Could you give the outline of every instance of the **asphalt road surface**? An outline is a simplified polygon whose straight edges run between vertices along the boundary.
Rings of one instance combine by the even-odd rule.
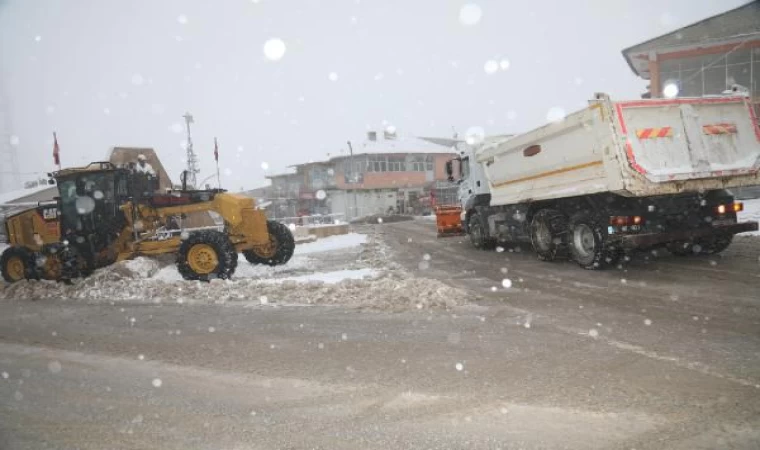
[[[722,257],[677,258],[665,253],[635,259],[622,268],[601,272],[584,271],[570,262],[542,263],[528,249],[483,252],[472,249],[462,238],[436,239],[432,221],[418,220],[372,227],[389,246],[394,260],[419,276],[439,279],[467,291],[471,305],[451,311],[376,312],[336,307],[263,307],[176,305],[96,305],[71,302],[14,301],[0,304],[0,449],[534,449],[671,449],[760,448],[760,238],[739,239]]]

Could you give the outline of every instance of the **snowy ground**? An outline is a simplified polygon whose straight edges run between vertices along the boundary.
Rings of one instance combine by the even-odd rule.
[[[744,205],[744,211],[738,214],[739,221],[760,221],[760,199],[752,199],[743,201]],[[760,230],[759,232],[747,233],[748,234],[760,235]]]
[[[214,280],[210,283],[186,281],[180,276],[174,264],[166,260],[140,257],[97,270],[95,274],[70,286],[50,281],[26,281],[7,286],[0,291],[0,299],[69,299],[94,302],[165,303],[197,304],[234,302],[252,306],[273,305],[334,304],[381,309],[397,309],[443,307],[452,307],[463,303],[465,296],[456,290],[438,281],[416,278],[394,268],[387,258],[383,245],[364,234],[351,233],[346,235],[332,236],[310,243],[297,245],[293,258],[286,265],[273,267],[249,264],[241,254],[233,280]]]

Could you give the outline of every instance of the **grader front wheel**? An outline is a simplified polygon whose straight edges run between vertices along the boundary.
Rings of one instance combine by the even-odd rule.
[[[211,230],[207,230],[193,233],[182,242],[177,255],[176,264],[178,270],[185,280],[194,280],[209,281],[215,278],[228,279],[233,275],[237,265],[237,252],[227,236],[222,232]]]
[[[295,243],[294,238],[289,228],[284,224],[271,220],[266,222],[270,238],[270,242],[268,247],[264,249],[250,250],[243,251],[243,254],[248,261],[253,264],[266,264],[271,266],[282,265],[288,262],[292,256],[295,248]]]

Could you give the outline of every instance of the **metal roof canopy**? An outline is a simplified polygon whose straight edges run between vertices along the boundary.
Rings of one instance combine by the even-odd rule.
[[[633,72],[644,79],[650,79],[648,63],[650,52],[665,53],[702,48],[734,43],[739,44],[755,36],[760,40],[760,1],[753,1],[739,7],[707,18],[674,31],[624,49],[622,53]]]

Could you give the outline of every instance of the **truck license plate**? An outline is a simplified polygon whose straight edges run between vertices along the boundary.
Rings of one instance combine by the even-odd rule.
[[[722,219],[715,219],[711,222],[713,226],[718,226],[735,224],[736,220],[732,218],[724,218]]]

